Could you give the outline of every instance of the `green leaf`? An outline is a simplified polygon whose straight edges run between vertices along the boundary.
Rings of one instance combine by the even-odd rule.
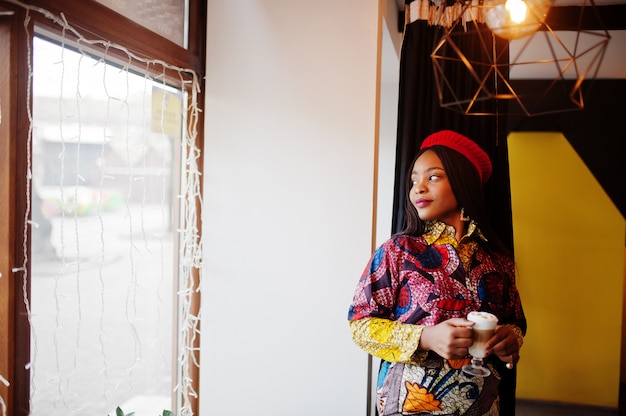
[[[175,416],[175,415],[172,411],[168,410],[163,410],[162,416]]]
[[[127,414],[118,406],[116,409],[116,416],[132,416],[136,413],[132,412]]]

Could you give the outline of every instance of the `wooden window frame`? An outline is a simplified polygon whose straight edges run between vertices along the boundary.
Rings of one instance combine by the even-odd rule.
[[[29,277],[23,285],[22,274],[13,272],[24,264],[24,245],[23,220],[28,208],[26,197],[27,183],[29,126],[28,109],[32,101],[29,91],[28,62],[32,62],[32,43],[36,27],[46,32],[60,34],[60,28],[40,13],[30,12],[29,32],[24,29],[26,10],[7,1],[0,0],[0,103],[2,111],[0,129],[0,232],[4,237],[0,242],[0,374],[10,385],[0,384],[0,396],[5,401],[7,416],[27,416],[29,412],[30,384],[30,327],[23,293],[30,299]],[[45,9],[58,16],[62,14],[70,25],[96,38],[104,39],[124,47],[143,58],[162,61],[174,66],[193,70],[198,76],[200,91],[197,96],[197,104],[200,110],[197,125],[196,147],[203,150],[203,124],[207,0],[189,0],[188,48],[184,48],[93,0],[22,0],[29,5]],[[198,314],[200,307],[200,293],[194,289],[191,312]],[[191,374],[195,391],[199,391],[199,368],[192,366]],[[198,414],[199,398],[189,397],[193,414]],[[180,75],[173,72],[165,76],[175,85],[180,84]],[[199,338],[187,340],[196,352],[199,347]],[[94,46],[95,52],[104,52],[104,48]],[[110,49],[106,55],[114,58]],[[196,224],[199,231],[202,224]],[[194,281],[200,281],[197,274]],[[30,246],[26,251],[30,256]]]

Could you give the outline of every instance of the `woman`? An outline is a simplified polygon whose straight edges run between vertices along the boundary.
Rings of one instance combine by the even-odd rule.
[[[379,415],[499,415],[498,387],[500,376],[493,365],[493,360],[502,360],[510,369],[517,362],[526,329],[526,322],[515,281],[513,260],[490,227],[484,208],[483,186],[491,174],[492,167],[488,155],[468,138],[452,131],[446,130],[432,134],[425,139],[412,167],[410,188],[407,199],[405,228],[376,250],[358,283],[348,317],[354,342],[367,352],[382,359],[377,391],[377,406]],[[460,368],[469,362],[468,348],[472,343],[472,322],[464,318],[473,310],[487,311],[500,318],[495,334],[486,345],[486,364],[491,370],[491,375],[483,378],[465,374]]]

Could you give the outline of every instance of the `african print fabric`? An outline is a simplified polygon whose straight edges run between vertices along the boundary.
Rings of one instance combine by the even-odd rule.
[[[442,223],[431,223],[427,235],[419,237],[400,235],[390,239],[375,251],[357,286],[348,315],[354,341],[365,351],[384,360],[379,374],[378,393],[379,414],[384,415],[487,415],[497,411],[499,375],[492,368],[492,375],[484,379],[467,375],[459,369],[470,359],[455,362],[443,359],[433,352],[420,351],[418,347],[423,327],[437,324],[451,318],[464,317],[472,310],[488,311],[499,317],[499,324],[510,324],[518,333],[525,334],[526,322],[514,279],[514,264],[510,259],[488,254],[479,241],[485,239],[473,223],[459,244],[454,237],[454,229]]]

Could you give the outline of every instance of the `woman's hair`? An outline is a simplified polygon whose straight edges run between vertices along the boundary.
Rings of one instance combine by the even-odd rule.
[[[452,191],[456,198],[459,208],[463,208],[465,216],[470,217],[477,225],[488,241],[486,248],[505,254],[510,255],[509,251],[494,232],[489,221],[485,205],[484,190],[478,173],[474,165],[465,157],[456,151],[442,145],[435,145],[421,150],[416,156],[410,166],[410,170],[407,174],[406,183],[404,227],[400,234],[405,234],[417,236],[425,233],[425,222],[420,219],[416,208],[412,203],[409,195],[412,184],[410,178],[412,169],[417,159],[426,151],[433,151],[440,159],[446,172]]]

